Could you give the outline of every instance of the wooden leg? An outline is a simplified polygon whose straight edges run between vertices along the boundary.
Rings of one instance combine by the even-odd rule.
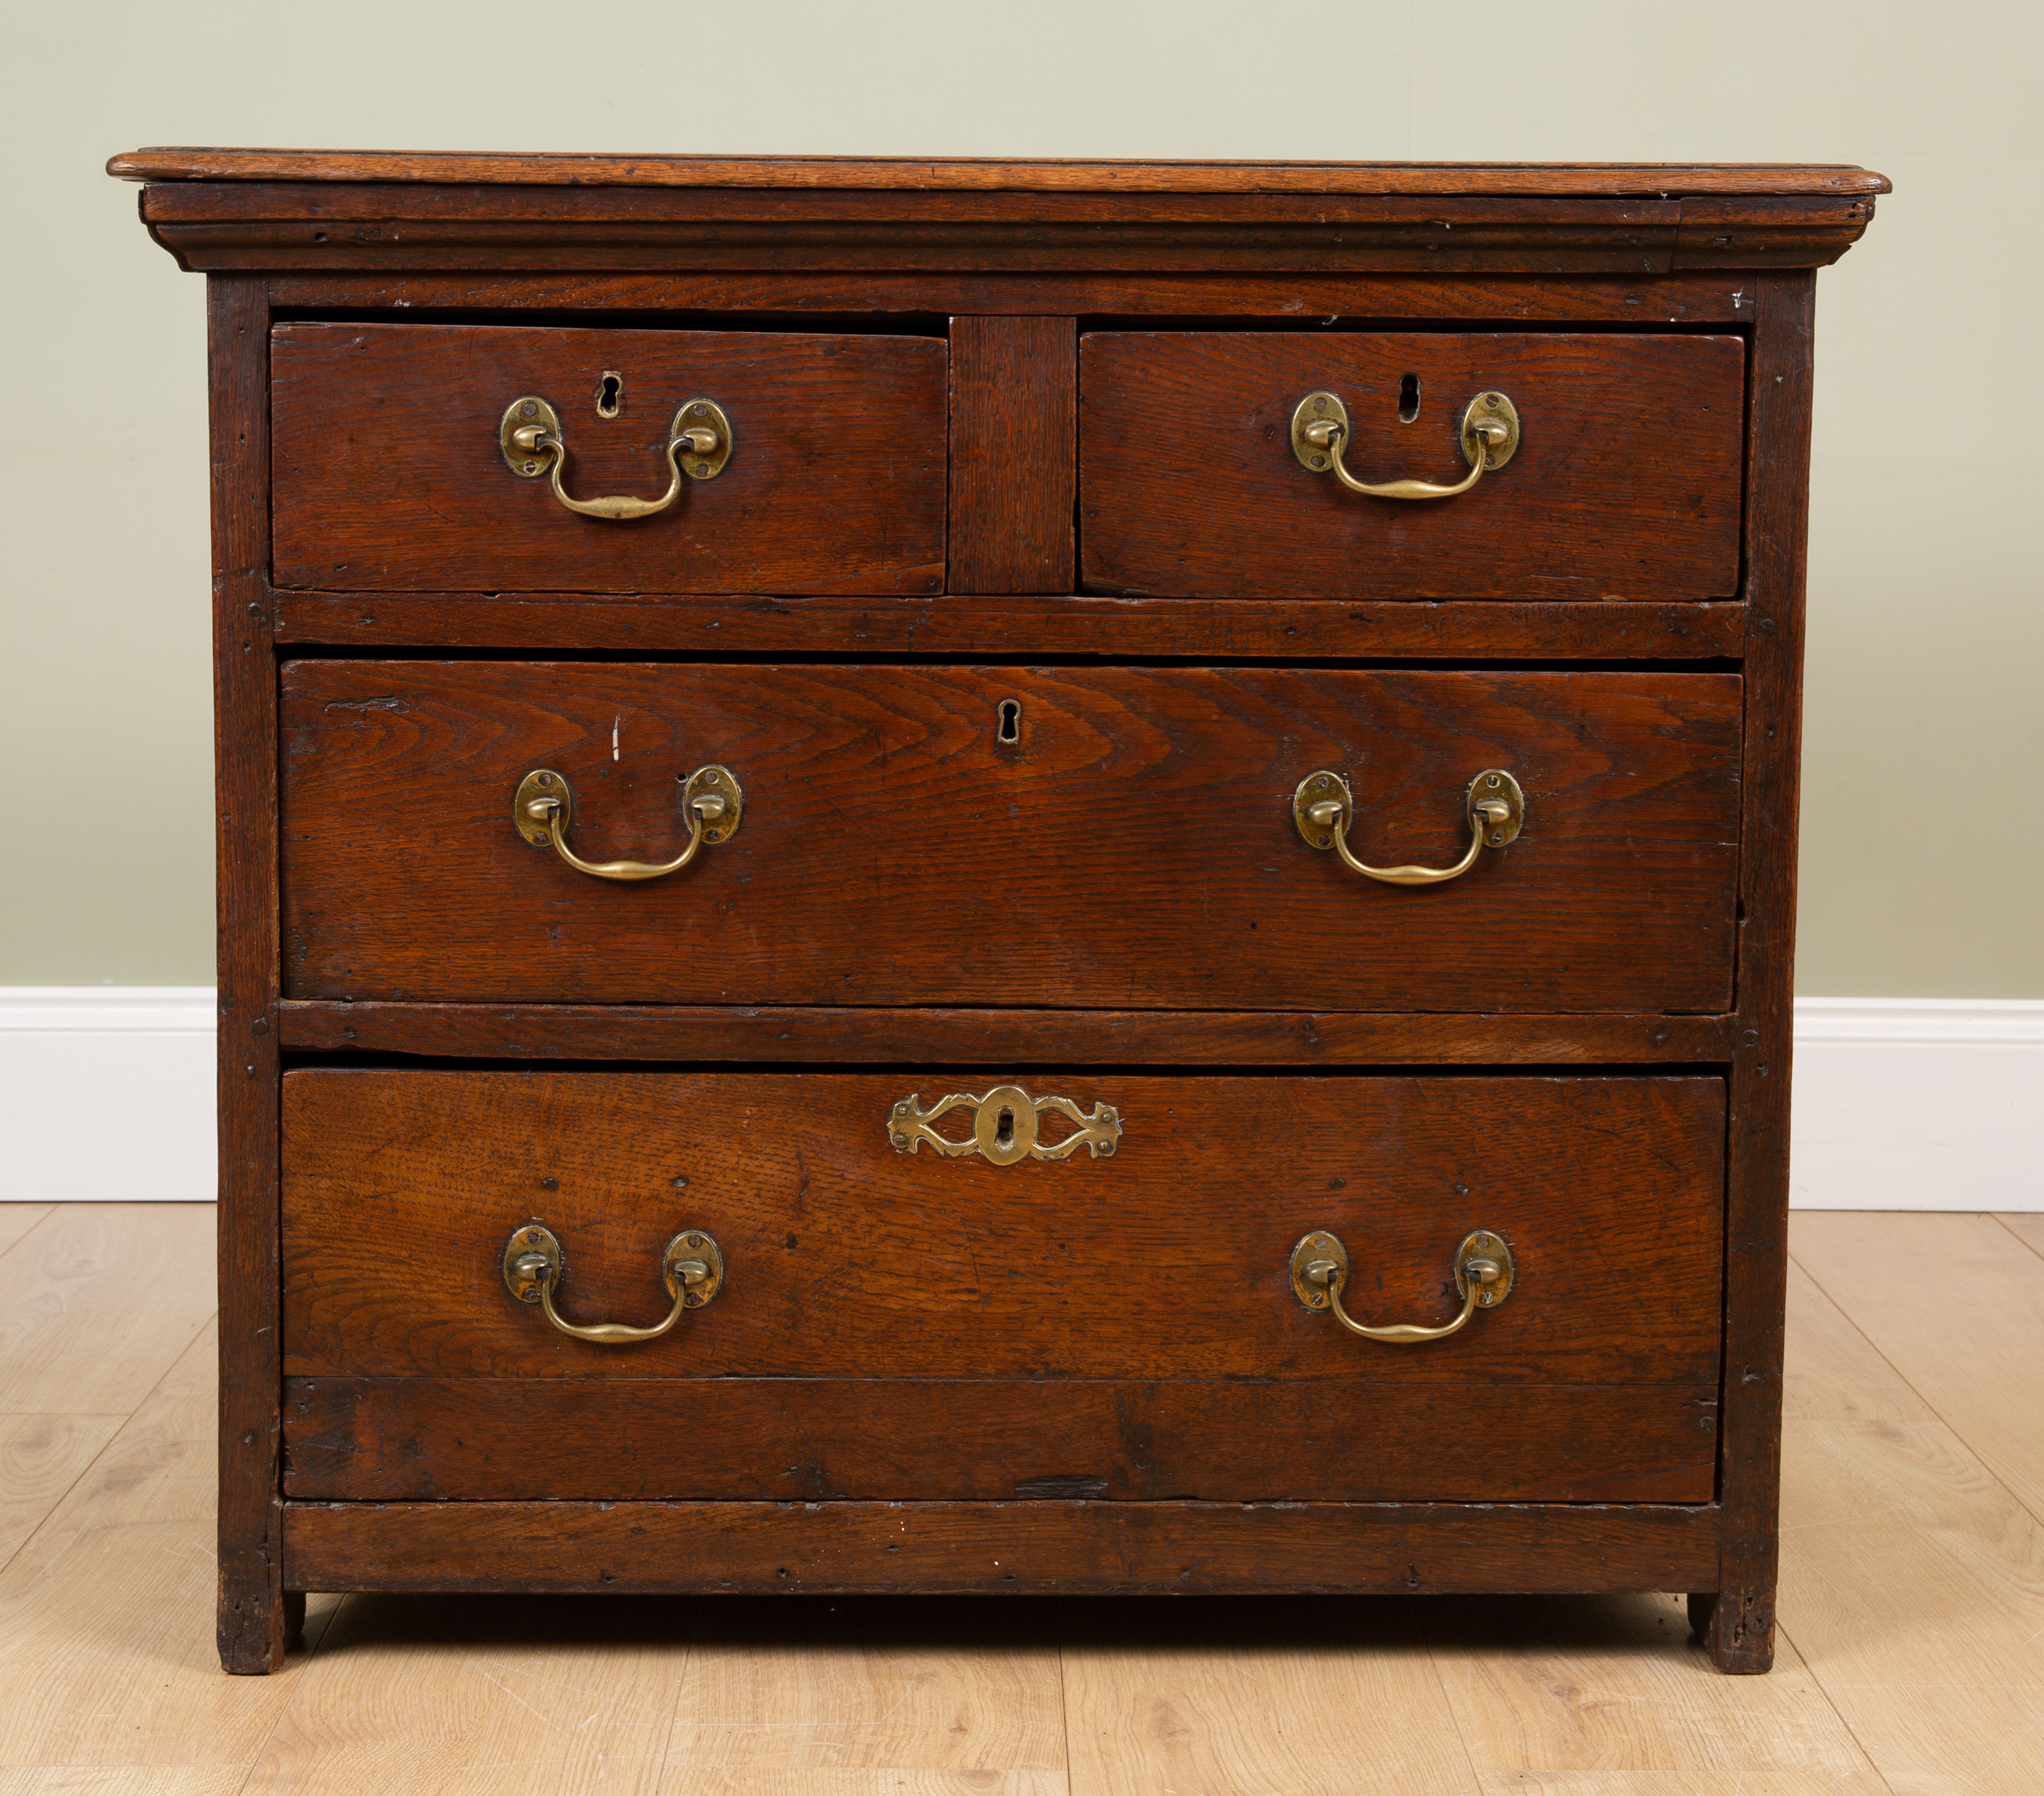
[[[278,1668],[300,1638],[306,1611],[305,1592],[273,1591],[266,1587],[234,1588],[223,1578],[219,1596],[218,1648],[223,1670],[238,1675],[264,1675]]]
[[[1771,1590],[1731,1590],[1689,1597],[1690,1615],[1693,1628],[1703,1618],[1702,1638],[1718,1670],[1729,1673],[1763,1673],[1771,1669],[1774,1655],[1774,1592]]]

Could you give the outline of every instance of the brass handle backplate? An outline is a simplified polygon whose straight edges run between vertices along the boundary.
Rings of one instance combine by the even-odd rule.
[[[1291,1251],[1289,1269],[1292,1288],[1300,1302],[1309,1310],[1330,1311],[1348,1331],[1373,1340],[1408,1344],[1440,1339],[1461,1330],[1478,1308],[1490,1309],[1501,1305],[1513,1289],[1516,1270],[1509,1245],[1496,1232],[1478,1228],[1465,1237],[1455,1252],[1452,1276],[1463,1307],[1453,1321],[1439,1325],[1393,1324],[1370,1327],[1356,1322],[1344,1309],[1341,1294],[1349,1275],[1349,1258],[1341,1239],[1327,1231],[1314,1231],[1303,1237]]]
[[[1296,459],[1312,473],[1334,473],[1344,486],[1362,495],[1398,500],[1427,500],[1453,497],[1474,487],[1484,473],[1500,471],[1513,459],[1522,439],[1519,416],[1511,399],[1501,392],[1478,393],[1466,407],[1458,436],[1463,453],[1472,466],[1469,474],[1458,483],[1444,485],[1407,478],[1374,485],[1358,480],[1347,469],[1344,458],[1352,430],[1342,399],[1330,392],[1315,391],[1298,401],[1290,422],[1290,443]]]
[[[1487,768],[1473,778],[1466,791],[1466,808],[1471,831],[1470,845],[1461,860],[1447,869],[1410,865],[1375,867],[1359,861],[1348,846],[1347,834],[1354,818],[1354,796],[1344,776],[1327,769],[1311,773],[1300,782],[1291,799],[1295,827],[1308,845],[1318,850],[1334,850],[1352,870],[1378,881],[1398,885],[1426,885],[1453,880],[1470,869],[1484,847],[1504,848],[1518,838],[1525,818],[1525,800],[1522,789],[1509,771]]]
[[[664,511],[677,497],[686,476],[703,481],[717,477],[728,461],[733,443],[729,419],[715,402],[701,399],[686,400],[675,416],[664,455],[673,473],[665,494],[652,501],[622,495],[583,500],[571,497],[563,487],[568,450],[558,412],[548,401],[535,394],[514,399],[500,420],[499,445],[505,462],[520,479],[548,478],[554,498],[571,513],[614,521],[628,521]]]
[[[1089,1116],[1073,1099],[1056,1096],[1033,1098],[1018,1085],[1002,1085],[980,1096],[960,1093],[941,1098],[926,1110],[916,1093],[894,1104],[887,1123],[890,1142],[898,1151],[914,1153],[926,1142],[944,1155],[957,1158],[979,1154],[996,1166],[1009,1166],[1023,1159],[1063,1160],[1084,1145],[1094,1158],[1113,1156],[1122,1128],[1117,1109],[1097,1102]],[[974,1112],[972,1134],[960,1141],[940,1133],[931,1125],[953,1110],[970,1107]],[[1047,1110],[1062,1116],[1076,1127],[1054,1145],[1041,1139],[1039,1117]]]
[[[589,876],[623,881],[646,881],[686,869],[704,845],[716,846],[736,834],[742,818],[744,796],[734,776],[721,765],[708,764],[688,775],[683,784],[682,802],[689,829],[688,842],[674,859],[658,864],[625,860],[596,863],[583,860],[569,846],[565,835],[574,815],[572,793],[564,776],[551,769],[535,769],[521,780],[514,794],[514,822],[519,835],[532,846],[551,846],[569,866]]]
[[[558,1238],[545,1226],[533,1224],[514,1230],[501,1256],[504,1284],[520,1302],[538,1305],[556,1330],[577,1339],[606,1345],[623,1345],[657,1339],[672,1328],[685,1310],[702,1308],[715,1299],[724,1278],[724,1259],[715,1239],[698,1230],[681,1230],[668,1243],[662,1255],[662,1277],[674,1304],[665,1319],[644,1328],[619,1323],[574,1324],[561,1317],[554,1300],[564,1276],[564,1259]]]

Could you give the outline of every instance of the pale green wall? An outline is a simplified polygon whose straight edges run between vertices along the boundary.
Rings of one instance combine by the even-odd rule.
[[[146,144],[769,152],[1862,162],[1897,181],[1866,242],[1821,278],[1800,982],[1806,994],[2044,996],[2038,766],[2044,755],[2035,421],[2044,413],[2038,233],[2029,185],[2037,165],[2044,11],[2031,0],[1969,3],[1489,4],[1071,3],[604,4],[153,4],[24,7],[10,27],[6,171],[5,628],[0,631],[0,756],[8,792],[0,870],[0,984],[204,983],[212,973],[203,285],[146,240],[132,188],[100,174],[108,154]]]

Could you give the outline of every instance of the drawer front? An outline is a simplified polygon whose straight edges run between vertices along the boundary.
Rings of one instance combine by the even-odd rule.
[[[919,1072],[839,1076],[303,1070],[284,1078],[283,1223],[288,1490],[308,1497],[1107,1497],[1706,1500],[1712,1491],[1721,1258],[1723,1087],[1710,1077],[1189,1077]],[[1350,1255],[1346,1304],[1360,1322],[1438,1325],[1455,1317],[1457,1244],[1479,1227],[1507,1242],[1514,1278],[1507,1298],[1445,1338],[1404,1346],[1355,1337],[1294,1294],[1291,1254],[1309,1231],[1333,1232]],[[658,1270],[671,1237],[699,1230],[721,1250],[721,1286],[659,1340],[619,1346],[570,1339],[505,1285],[506,1243],[537,1225],[560,1243],[560,1314],[572,1323],[654,1324],[670,1306]],[[1007,1081],[1010,1133],[1114,1141],[1058,1158],[993,1156],[889,1144],[944,1096],[984,1099]],[[969,1105],[922,1125],[952,1142],[978,1139]]]
[[[1080,496],[1083,582],[1100,590],[1220,596],[1325,597],[1701,598],[1736,594],[1739,571],[1744,347],[1736,337],[1496,334],[1088,334],[1081,348]],[[1349,415],[1345,465],[1362,482],[1459,483],[1471,470],[1460,443],[1464,410],[1478,393],[1502,392],[1518,410],[1521,438],[1509,462],[1455,498],[1404,501],[1359,495],[1301,464],[1291,448],[1293,410],[1314,391],[1332,392]]]
[[[491,327],[292,324],[272,332],[273,576],[279,587],[399,590],[922,594],[942,589],[944,562],[948,352],[941,340],[902,337]],[[625,521],[572,514],[549,491],[549,459],[528,479],[508,464],[498,434],[508,406],[529,395],[554,406],[569,453],[561,489],[570,498],[659,497],[675,477],[666,454],[679,407],[700,399],[719,406],[730,424],[729,458],[713,479],[682,479],[674,501],[658,514]],[[615,416],[597,410],[606,372],[619,376]]]
[[[1728,674],[532,664],[305,661],[286,665],[282,684],[285,981],[291,996],[604,1002],[943,1004],[1515,1012],[1720,1011],[1730,1004],[1737,831],[1741,680]],[[1355,799],[1350,846],[1364,862],[1453,865],[1469,846],[1467,787],[1485,768],[1509,771],[1526,795],[1523,833],[1449,882],[1415,888],[1371,882],[1301,839],[1292,803],[1300,780],[1323,768],[1346,777]],[[682,778],[709,762],[727,766],[744,794],[740,828],[672,876],[624,885],[580,874],[514,827],[514,794],[535,769],[557,772],[573,795],[568,846],[583,857],[669,858],[686,841]]]

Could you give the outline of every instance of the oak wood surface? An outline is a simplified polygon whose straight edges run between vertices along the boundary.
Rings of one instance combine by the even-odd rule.
[[[285,1506],[286,1574],[295,1586],[321,1590],[793,1592],[918,1591],[1105,1592],[1146,1587],[1180,1594],[1268,1590],[1272,1563],[1285,1564],[1284,1588],[1292,1593],[1680,1589],[1714,1574],[1718,1514],[1711,1506],[1027,1502],[893,1504],[288,1503]]]
[[[283,1046],[322,1053],[393,1053],[475,1058],[930,1064],[1037,1061],[1066,1064],[1487,1065],[1499,1064],[1705,1063],[1729,1059],[1737,1018],[1729,1015],[1459,1016],[1335,1013],[1028,1010],[1015,1008],[887,1010],[862,1007],[429,1004],[291,1000],[280,1007]]]
[[[5,1567],[115,1435],[125,1418],[116,1414],[14,1413],[0,1406],[0,1569]]]
[[[1548,1386],[1510,1380],[1421,1386],[1357,1382],[1340,1375],[1306,1384],[868,1379],[630,1379],[591,1389],[586,1380],[295,1378],[286,1381],[286,1495],[328,1500],[996,1500],[1049,1496],[1114,1500],[1206,1500],[1709,1502],[1714,1493],[1716,1386]],[[1480,1446],[1452,1451],[1478,1414]]]
[[[277,1548],[280,1378],[277,1352],[278,1156],[279,941],[276,663],[265,572],[271,560],[271,411],[268,302],[260,279],[210,277],[207,288],[210,430],[216,841],[218,1160],[221,1386],[218,1642],[223,1666],[244,1673],[274,1669],[285,1650],[289,1625]]]
[[[1737,657],[1745,641],[1742,603],[1536,600],[1300,600],[1057,596],[800,597],[640,594],[604,599],[571,594],[374,594],[284,591],[272,595],[278,641],[321,645],[703,653],[1010,654],[1294,661],[1302,657],[1678,660]]]
[[[1693,272],[1629,278],[1589,275],[1550,277],[1499,273],[1473,286],[1467,278],[1419,273],[1263,274],[1013,273],[802,273],[671,269],[657,274],[488,272],[465,274],[382,271],[273,272],[269,284],[273,306],[307,312],[434,308],[738,314],[755,311],[921,314],[931,319],[959,315],[1084,314],[1260,315],[1272,324],[1302,330],[1369,327],[1385,320],[1448,319],[1531,324],[1581,320],[1640,326],[1751,322],[1751,284],[1735,275]]]
[[[401,181],[427,182],[927,190],[1100,191],[1118,192],[1254,192],[1466,194],[1879,193],[1891,191],[1886,178],[1853,165],[1754,163],[1212,162],[1161,160],[708,157],[494,152],[329,152],[248,148],[150,147],[110,158],[106,171],[116,177],[144,181]]]
[[[284,1368],[291,1375],[600,1380],[773,1378],[1247,1379],[1416,1385],[1702,1384],[1719,1367],[1723,1089],[1714,1077],[1168,1077],[1059,1073],[731,1074],[305,1069],[284,1076]],[[894,1105],[1003,1083],[1118,1110],[1123,1133],[1113,1156],[997,1166],[888,1145]],[[1332,1229],[1350,1245],[1349,1310],[1364,1320],[1445,1322],[1458,1306],[1450,1277],[1457,1242],[1480,1226],[1511,1242],[1521,1281],[1507,1304],[1423,1350],[1358,1340],[1296,1301],[1286,1271],[1293,1244],[1312,1228]],[[557,1301],[571,1320],[652,1323],[668,1311],[659,1255],[677,1230],[706,1229],[722,1248],[726,1287],[666,1337],[625,1351],[562,1336],[503,1287],[500,1263],[508,1237],[529,1221],[554,1230],[567,1262]],[[962,1140],[970,1122],[955,1112],[935,1127]],[[1047,1116],[1046,1145],[1069,1126]]]
[[[959,594],[1064,594],[1073,586],[1073,525],[1077,382],[1076,319],[1054,318],[964,316],[950,320],[949,591]]]
[[[391,590],[453,587],[893,593],[941,590],[944,554],[946,346],[933,338],[704,331],[616,331],[497,326],[290,324],[271,335],[277,583]],[[554,405],[571,454],[565,489],[578,499],[617,493],[657,498],[673,475],[664,454],[677,406],[698,397],[716,400],[731,419],[732,456],[716,479],[690,482],[665,513],[628,523],[574,515],[553,498],[545,479],[523,479],[504,463],[497,429],[506,405],[529,394]],[[593,397],[604,370],[624,378],[619,416],[600,417]]]
[[[1749,606],[1738,943],[1741,1025],[1732,1069],[1726,1236],[1725,1415],[1721,1498],[1725,1508],[1725,1560],[1710,1634],[1714,1660],[1725,1671],[1765,1671],[1771,1664],[1778,1560],[1779,1455],[1788,1214],[1797,825],[1815,277],[1787,272],[1757,280],[1758,318],[1753,348],[1747,529]]]
[[[1081,336],[1080,491],[1082,585],[1104,591],[1223,596],[1726,597],[1738,588],[1744,347],[1734,336],[1384,333],[1320,336],[1232,331],[1092,331]],[[1365,483],[1408,478],[1451,485],[1470,472],[1459,443],[1462,415],[1479,391],[1501,390],[1517,405],[1524,435],[1513,462],[1454,499],[1414,502],[1358,495],[1300,465],[1289,444],[1289,419],[1301,398],[1323,388],[1342,399],[1350,419],[1346,463]],[[1406,379],[1417,380],[1417,416],[1403,421]]]
[[[905,666],[745,666],[300,661],[282,670],[287,982],[292,996],[537,1001],[1304,1008],[1505,1012],[1725,1010],[1730,997],[1739,681],[1736,674]],[[509,800],[525,772],[551,766],[576,794],[571,838],[583,855],[673,853],[682,837],[677,779],[710,760],[729,766],[747,794],[741,829],[677,877],[622,887],[582,875],[514,831]],[[1291,819],[1293,787],[1314,769],[1346,770],[1357,793],[1356,852],[1383,861],[1452,864],[1467,846],[1466,785],[1484,767],[1511,769],[1527,791],[1528,824],[1518,841],[1444,886],[1397,888],[1365,881],[1302,841]],[[999,704],[1020,703],[1019,742],[996,740]]]

